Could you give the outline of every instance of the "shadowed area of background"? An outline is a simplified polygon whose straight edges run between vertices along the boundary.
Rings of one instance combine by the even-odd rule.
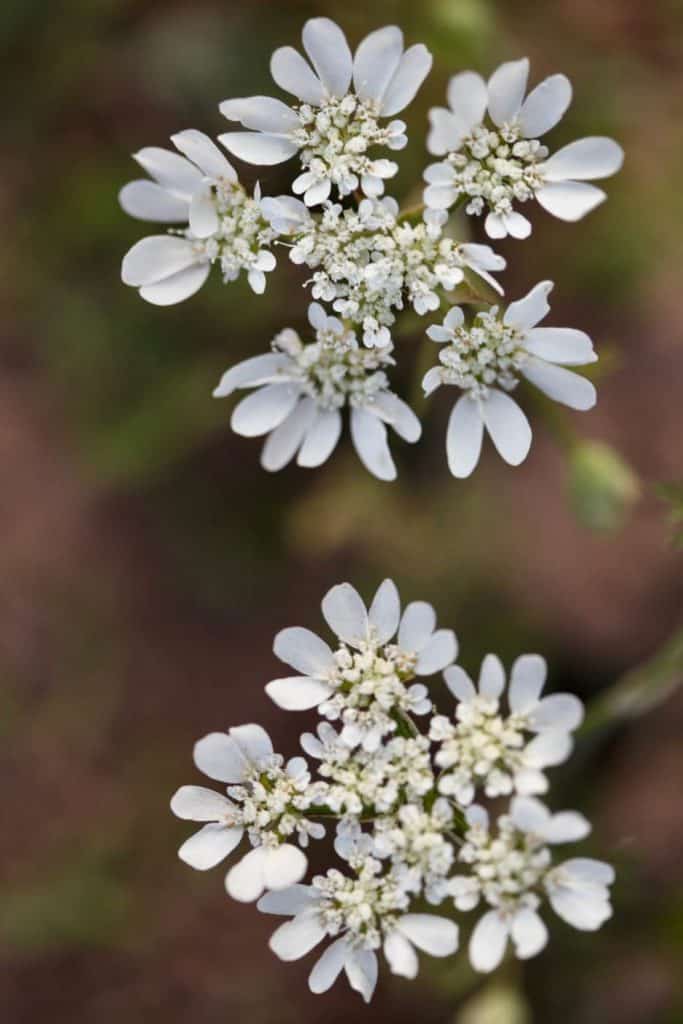
[[[683,943],[682,693],[657,700],[681,675],[681,642],[675,642],[683,582],[673,520],[681,517],[683,347],[680,254],[683,91],[682,8],[675,0],[560,0],[550,6],[518,0],[436,0],[335,4],[128,0],[7,0],[0,11],[3,93],[0,378],[0,637],[3,823],[0,839],[0,995],[8,1023],[179,1022],[410,1021],[476,1023],[675,1024],[683,1019],[680,968]],[[119,281],[120,257],[147,230],[118,210],[116,193],[137,172],[128,154],[190,126],[215,135],[226,128],[216,104],[229,96],[278,93],[268,78],[268,57],[277,44],[297,44],[304,18],[317,13],[338,18],[354,45],[368,30],[393,21],[435,53],[435,71],[406,115],[411,141],[390,191],[409,202],[425,162],[426,110],[442,99],[448,75],[469,66],[488,74],[501,60],[530,55],[533,81],[561,69],[575,82],[574,106],[551,140],[554,146],[584,134],[612,134],[628,151],[624,172],[606,185],[610,201],[578,225],[562,225],[535,209],[533,240],[499,247],[509,259],[506,293],[515,298],[543,277],[556,279],[552,320],[589,331],[600,353],[598,409],[557,422],[534,408],[535,443],[524,467],[510,471],[489,450],[470,482],[448,477],[442,441],[451,398],[440,392],[423,414],[426,438],[414,450],[395,442],[401,481],[387,486],[368,476],[344,444],[324,469],[267,475],[258,466],[258,444],[230,434],[228,405],[209,396],[226,366],[265,349],[276,330],[306,319],[302,275],[283,258],[260,299],[242,281],[223,288],[214,275],[199,295],[171,310],[149,307]],[[307,993],[308,962],[282,966],[266,948],[273,921],[226,899],[220,870],[201,876],[178,863],[174,850],[189,830],[168,812],[168,797],[180,783],[200,780],[191,763],[192,742],[205,732],[252,720],[262,722],[288,755],[310,719],[276,712],[262,688],[279,670],[270,649],[274,632],[289,624],[320,628],[319,598],[331,584],[348,577],[369,597],[386,574],[395,577],[404,599],[428,598],[460,637],[462,661],[471,670],[488,649],[510,660],[523,650],[540,650],[550,659],[552,688],[573,690],[589,701],[625,676],[624,689],[600,708],[573,764],[555,772],[556,800],[584,809],[597,823],[587,849],[619,866],[615,919],[597,936],[580,935],[555,920],[550,947],[536,962],[504,968],[496,986],[478,989],[463,961],[422,963],[420,979],[410,984],[384,974],[370,1011],[340,983],[326,998]],[[399,389],[414,396],[422,343],[419,333],[404,339]],[[258,174],[266,194],[287,190],[293,163]],[[629,706],[632,716],[615,724],[612,712]],[[255,168],[239,168],[244,181],[255,182]]]

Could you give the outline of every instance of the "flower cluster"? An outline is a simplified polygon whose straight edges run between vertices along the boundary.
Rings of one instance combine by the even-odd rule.
[[[329,939],[308,978],[312,992],[325,992],[342,972],[367,1002],[375,989],[381,952],[392,973],[414,979],[418,970],[417,950],[448,958],[458,950],[461,916],[482,908],[469,940],[469,958],[476,971],[488,972],[499,966],[509,941],[516,956],[523,959],[539,954],[549,937],[540,912],[544,902],[576,929],[595,930],[610,916],[609,887],[615,878],[611,866],[583,856],[555,864],[551,846],[584,839],[591,829],[584,816],[572,811],[552,813],[535,797],[549,788],[545,770],[566,760],[583,713],[581,702],[570,694],[543,695],[547,667],[539,655],[523,655],[513,664],[508,687],[502,663],[492,654],[484,659],[477,687],[455,660],[458,648],[454,632],[437,627],[434,608],[419,600],[403,608],[394,583],[385,579],[368,607],[348,582],[332,588],[322,601],[322,613],[335,639],[331,644],[302,626],[284,629],[275,637],[274,653],[298,674],[268,682],[266,692],[278,706],[290,711],[318,710],[317,730],[301,735],[302,750],[317,766],[314,772],[301,755],[284,763],[259,725],[245,725],[205,737],[195,746],[195,763],[208,777],[227,784],[227,796],[195,785],[180,788],[170,803],[177,816],[205,823],[179,850],[180,858],[197,869],[212,868],[232,852],[246,834],[252,848],[226,874],[227,893],[240,901],[258,900],[258,910],[288,918],[271,936],[270,949],[284,961],[298,960]],[[334,851],[339,863],[305,883],[308,841],[322,839],[327,821],[335,823]],[[456,703],[454,714],[437,714],[425,683],[415,681],[440,672]],[[510,804],[493,822],[479,800],[510,796]],[[441,910],[439,914],[419,910],[422,901]]]
[[[399,167],[388,155],[407,145],[407,123],[396,118],[414,99],[433,64],[430,52],[420,43],[405,47],[401,29],[390,25],[368,34],[353,54],[342,30],[329,18],[307,20],[301,33],[305,57],[291,45],[277,49],[270,60],[273,80],[292,100],[261,96],[226,99],[219,105],[222,115],[245,130],[230,130],[217,138],[226,151],[247,164],[268,167],[298,158],[290,194],[263,197],[259,184],[250,196],[221,149],[203,133],[189,129],[171,137],[177,152],[151,147],[134,157],[152,179],[134,181],[121,189],[120,204],[135,218],[176,226],[136,243],[123,259],[122,279],[150,303],[163,306],[186,300],[204,284],[214,263],[227,283],[245,272],[252,290],[262,294],[278,248],[287,248],[291,262],[310,271],[303,283],[315,304],[315,341],[306,344],[292,327],[276,337],[271,355],[249,359],[229,370],[214,393],[222,398],[240,387],[261,386],[234,411],[233,429],[247,436],[268,434],[261,461],[266,470],[279,470],[293,459],[304,468],[321,465],[336,447],[341,428],[340,409],[350,407],[351,439],[365,467],[383,481],[397,475],[386,441],[386,424],[411,444],[422,433],[414,415],[392,391],[387,372],[398,358],[394,325],[404,310],[428,317],[450,303],[443,326],[430,325],[427,335],[446,344],[424,384],[427,395],[444,383],[464,390],[451,416],[446,445],[449,468],[456,477],[468,476],[478,462],[484,428],[507,463],[517,466],[528,454],[532,434],[523,411],[507,394],[524,376],[555,400],[584,411],[594,405],[595,393],[591,383],[562,367],[590,363],[595,357],[587,335],[567,329],[536,329],[545,282],[530,293],[536,303],[512,303],[502,317],[491,293],[504,290],[494,276],[505,269],[506,261],[488,246],[470,241],[449,213],[463,203],[466,214],[484,214],[489,238],[527,238],[532,224],[515,208],[532,200],[565,221],[577,220],[603,201],[605,193],[588,182],[617,172],[623,153],[614,141],[601,137],[581,139],[553,153],[539,140],[559,122],[571,100],[571,86],[564,75],[552,75],[525,96],[529,67],[527,59],[502,64],[487,81],[470,71],[454,75],[448,86],[448,106],[431,109],[427,149],[440,160],[427,167],[423,206],[404,210],[384,189]],[[475,304],[473,316],[461,304]]]

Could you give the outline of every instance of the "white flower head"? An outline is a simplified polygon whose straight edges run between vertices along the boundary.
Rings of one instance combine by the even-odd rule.
[[[548,931],[538,911],[543,899],[547,898],[555,912],[572,926],[582,930],[596,930],[611,916],[609,889],[614,880],[614,870],[606,863],[586,858],[575,858],[554,866],[550,846],[584,839],[591,827],[582,815],[572,811],[551,814],[537,798],[517,796],[511,803],[510,813],[499,817],[495,831],[491,831],[488,813],[476,804],[467,810],[468,831],[457,858],[468,869],[468,874],[453,876],[449,883],[456,908],[464,911],[473,909],[481,900],[488,907],[472,932],[468,953],[473,967],[480,972],[492,972],[502,961],[509,939],[518,958],[526,959],[537,955],[547,943]]]
[[[271,61],[271,72],[275,83],[299,101],[291,107],[276,99],[261,96],[223,101],[219,108],[227,119],[240,122],[249,131],[225,133],[220,140],[232,154],[249,163],[270,165],[281,163],[298,153],[303,170],[292,185],[295,193],[302,194],[307,205],[314,206],[328,199],[334,188],[341,198],[360,188],[366,196],[382,195],[385,180],[397,172],[397,164],[369,152],[380,145],[395,151],[406,146],[405,123],[396,119],[383,127],[381,120],[397,114],[411,102],[432,66],[432,56],[421,43],[404,50],[403,33],[394,25],[373,32],[362,41],[353,57],[342,29],[326,17],[307,20],[302,33],[303,46],[310,64],[292,46],[276,49]]]
[[[312,303],[309,308],[309,322],[315,333],[315,342],[304,343],[293,329],[285,329],[274,340],[272,353],[247,359],[226,372],[214,392],[214,397],[226,397],[238,388],[258,388],[236,406],[231,419],[232,429],[244,436],[268,436],[262,451],[261,465],[270,472],[281,469],[295,457],[299,466],[317,467],[326,461],[335,449],[342,430],[342,410],[348,408],[352,443],[363,465],[379,479],[390,481],[396,478],[396,468],[389,449],[387,426],[391,427],[406,442],[415,443],[421,435],[421,424],[410,407],[391,391],[385,370],[394,364],[391,344],[370,349],[360,346],[355,335],[336,317],[327,315],[320,304]]]
[[[292,197],[282,196],[263,200],[263,211],[277,232],[288,236],[291,241],[290,258],[294,264],[308,266],[313,272],[310,282],[313,298],[332,304],[335,311],[348,321],[362,327],[364,345],[384,347],[391,340],[389,330],[407,303],[421,317],[440,308],[443,293],[451,291],[465,279],[465,269],[470,269],[496,290],[503,291],[491,273],[505,269],[505,260],[485,245],[457,242],[444,234],[438,224],[412,223],[400,217],[398,204],[392,197],[362,200],[356,209],[328,203],[319,218],[312,217],[304,204]]]
[[[267,733],[258,725],[250,724],[230,729],[228,733],[211,733],[195,744],[194,759],[197,767],[210,778],[228,784],[227,796],[203,787],[183,786],[172,796],[171,809],[179,818],[207,823],[180,847],[179,856],[185,863],[199,870],[206,870],[217,865],[237,847],[246,833],[253,847],[226,875],[226,889],[232,897],[241,901],[257,900],[265,889],[283,889],[301,880],[307,868],[307,858],[297,846],[287,840],[290,836],[306,847],[309,837],[321,839],[325,831],[321,825],[307,820],[304,814],[310,802],[309,789],[310,778],[305,759],[294,757],[285,765],[282,758],[275,754]]]
[[[385,580],[378,589],[369,610],[356,590],[348,582],[333,587],[323,599],[322,610],[328,625],[338,638],[338,648],[334,650],[314,633],[298,626],[283,630],[275,637],[274,652],[283,661],[297,670],[301,675],[271,681],[265,690],[277,705],[287,710],[304,710],[316,707],[321,715],[331,721],[341,721],[340,741],[352,748],[360,746],[369,751],[377,750],[384,737],[391,736],[399,729],[405,714],[425,714],[432,709],[425,685],[413,682],[416,676],[428,676],[444,668],[454,660],[458,649],[455,634],[449,629],[436,629],[436,616],[432,607],[424,602],[413,602],[401,613],[398,591],[392,580]]]
[[[621,147],[611,139],[600,137],[585,138],[567,145],[552,155],[539,139],[559,122],[571,102],[572,91],[568,78],[556,73],[543,81],[524,99],[530,63],[526,58],[501,65],[486,82],[477,74],[468,70],[451,78],[448,89],[449,108],[433,108],[430,112],[429,152],[444,159],[426,169],[425,203],[433,210],[446,210],[459,201],[466,201],[466,213],[479,214],[488,210],[484,229],[491,238],[527,238],[531,231],[531,224],[514,206],[534,199],[550,213],[565,221],[577,221],[605,199],[605,192],[587,182],[610,176],[619,170],[624,159]]]
[[[382,874],[380,862],[367,857],[353,878],[334,869],[314,879],[311,887],[295,886],[283,892],[266,894],[258,903],[259,911],[292,917],[271,935],[270,947],[283,961],[294,961],[306,955],[328,936],[334,939],[316,963],[309,977],[309,989],[316,994],[328,991],[343,969],[351,986],[369,1003],[375,989],[378,971],[377,950],[382,949],[392,973],[413,979],[418,973],[417,949],[438,957],[448,956],[456,951],[458,944],[458,928],[454,922],[437,915],[405,913],[410,899],[392,875]]]
[[[531,429],[525,414],[510,395],[522,376],[551,398],[575,410],[589,410],[596,402],[596,389],[590,381],[565,367],[590,364],[597,359],[591,340],[584,332],[574,329],[537,326],[549,311],[547,298],[553,286],[552,281],[539,282],[524,298],[510,304],[501,316],[497,306],[477,314],[470,326],[466,324],[463,311],[458,307],[451,308],[442,325],[428,328],[427,335],[442,346],[439,355],[440,365],[431,368],[424,377],[423,388],[428,395],[442,385],[453,385],[465,391],[454,406],[448,425],[446,443],[449,467],[454,476],[462,478],[470,475],[479,461],[484,430],[488,432],[499,454],[510,465],[519,465],[527,456],[531,442]]]
[[[513,793],[530,794],[543,793],[549,788],[543,769],[563,762],[569,757],[572,747],[571,734],[583,721],[583,705],[576,696],[564,692],[541,697],[547,673],[545,660],[537,655],[522,655],[513,664],[507,698],[509,713],[501,707],[505,684],[505,670],[496,655],[487,655],[483,662],[477,688],[462,667],[452,666],[443,673],[446,684],[457,700],[455,722],[443,716],[435,716],[431,721],[430,738],[438,744],[434,762],[441,770],[438,787],[441,793],[453,798],[462,806],[470,804],[480,789],[490,798]]]
[[[189,129],[173,136],[172,140],[179,153],[155,147],[144,148],[134,157],[154,180],[140,179],[123,186],[119,197],[122,208],[132,216],[145,221],[186,225],[167,234],[150,236],[136,243],[125,256],[122,265],[122,282],[137,288],[142,298],[153,304],[165,306],[183,301],[198,291],[208,277],[212,263],[219,266],[224,282],[233,281],[244,271],[253,290],[259,294],[265,290],[265,274],[275,268],[276,261],[269,247],[276,234],[262,213],[259,188],[251,198],[238,180],[235,170],[217,146],[203,133]]]

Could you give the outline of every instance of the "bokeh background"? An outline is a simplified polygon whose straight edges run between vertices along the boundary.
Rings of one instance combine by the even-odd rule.
[[[0,273],[0,638],[3,822],[0,834],[0,999],[7,1024],[156,1023],[390,1021],[394,1022],[670,1024],[683,1021],[683,817],[681,572],[683,369],[680,231],[683,211],[683,8],[679,0],[557,0],[450,0],[290,3],[221,0],[5,0],[0,9],[3,97]],[[411,139],[394,192],[408,200],[424,164],[425,111],[442,97],[449,74],[468,66],[488,73],[499,61],[529,54],[534,80],[561,69],[575,81],[575,104],[552,138],[555,146],[582,134],[613,134],[628,150],[625,171],[608,185],[610,201],[578,226],[561,225],[536,209],[533,242],[508,244],[507,293],[516,297],[544,276],[557,279],[552,322],[588,329],[601,352],[598,409],[570,419],[535,406],[535,442],[525,466],[510,471],[489,450],[474,478],[463,484],[447,474],[443,444],[448,395],[425,411],[425,441],[413,450],[395,443],[401,482],[388,486],[368,477],[345,445],[324,469],[267,475],[257,466],[258,445],[229,433],[229,405],[209,396],[225,367],[266,347],[275,330],[304,321],[306,298],[298,272],[284,261],[260,299],[242,282],[225,288],[215,279],[182,307],[153,309],[119,282],[119,258],[146,230],[118,210],[116,192],[136,171],[128,154],[186,127],[224,131],[216,103],[227,97],[271,92],[267,59],[277,44],[297,44],[303,20],[316,12],[338,18],[355,44],[369,30],[393,20],[435,52],[436,68],[408,115]],[[407,599],[428,598],[460,635],[463,664],[473,669],[484,652],[542,651],[550,659],[552,687],[572,689],[594,703],[574,764],[555,772],[557,805],[579,806],[596,820],[589,850],[619,865],[615,919],[597,936],[582,935],[555,921],[547,953],[523,968],[513,964],[484,986],[459,962],[423,964],[418,983],[383,975],[370,1011],[341,984],[324,999],[307,993],[308,964],[279,965],[265,947],[273,922],[223,896],[222,873],[193,874],[174,855],[188,829],[168,812],[168,797],[180,783],[200,780],[191,763],[192,742],[207,731],[254,719],[268,726],[280,748],[293,754],[303,721],[274,711],[262,689],[278,668],[270,651],[273,633],[286,624],[320,625],[319,600],[330,584],[348,577],[368,595],[390,573]],[[404,338],[402,392],[417,396],[420,338]],[[286,190],[292,166],[260,174],[267,193]]]

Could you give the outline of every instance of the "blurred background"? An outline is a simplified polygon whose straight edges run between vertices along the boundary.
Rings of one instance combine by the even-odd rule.
[[[0,390],[0,636],[3,826],[0,836],[0,995],[7,1023],[174,1022],[414,1021],[480,1024],[681,1022],[683,931],[683,724],[680,531],[683,520],[683,367],[680,227],[683,210],[683,7],[678,0],[557,0],[449,0],[289,3],[219,0],[5,0],[0,9],[3,90]],[[447,475],[443,439],[451,399],[440,392],[425,417],[425,441],[413,449],[394,441],[401,480],[390,486],[368,476],[345,444],[322,470],[266,474],[257,466],[259,444],[230,434],[230,403],[212,401],[210,393],[226,366],[264,349],[277,329],[303,324],[307,301],[298,271],[284,260],[260,299],[241,282],[223,288],[214,274],[198,296],[173,309],[152,308],[119,282],[120,258],[148,230],[119,211],[116,192],[137,173],[129,154],[182,128],[224,131],[217,103],[229,97],[273,92],[267,61],[277,44],[298,44],[301,26],[314,13],[338,18],[355,46],[365,32],[393,21],[435,53],[435,70],[407,115],[411,139],[392,192],[409,202],[423,166],[426,110],[442,99],[449,74],[470,66],[487,74],[501,61],[529,54],[534,81],[561,69],[575,82],[575,104],[552,138],[554,147],[583,134],[612,134],[628,151],[624,172],[607,186],[609,202],[578,225],[562,225],[534,209],[534,241],[499,246],[511,262],[505,289],[515,298],[544,276],[557,280],[551,323],[586,329],[600,350],[598,408],[570,419],[534,405],[535,444],[525,465],[510,471],[489,448],[474,478],[460,483]],[[459,961],[423,963],[418,983],[383,976],[370,1011],[341,983],[324,999],[306,991],[308,963],[280,965],[266,948],[273,921],[224,897],[221,871],[194,874],[175,858],[188,829],[167,811],[175,787],[200,780],[191,763],[192,743],[205,732],[252,720],[264,723],[283,752],[293,754],[305,720],[275,711],[262,688],[279,670],[270,649],[274,632],[288,624],[321,628],[319,600],[330,585],[348,577],[369,597],[386,574],[396,578],[404,600],[428,598],[460,636],[463,664],[472,670],[488,649],[510,661],[523,650],[541,650],[551,663],[551,687],[577,691],[592,707],[575,761],[554,773],[556,805],[578,806],[596,821],[588,850],[618,865],[615,918],[596,936],[581,935],[555,920],[548,951],[527,966],[512,965],[485,986]],[[404,338],[400,389],[416,397],[420,337]],[[293,164],[259,174],[266,194],[287,190]]]

